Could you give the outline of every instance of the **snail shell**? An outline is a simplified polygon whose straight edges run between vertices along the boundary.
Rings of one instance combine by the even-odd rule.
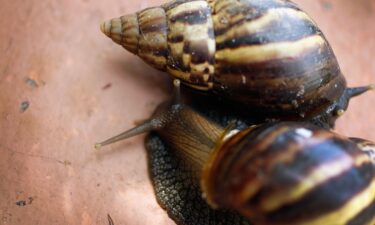
[[[307,119],[318,120],[327,126],[333,126],[335,119],[346,110],[350,98],[371,88],[365,87],[354,89],[346,88],[346,83],[332,49],[321,31],[310,17],[292,2],[284,0],[184,0],[176,0],[160,6],[149,8],[102,23],[101,30],[114,41],[141,58],[155,68],[169,73],[172,77],[180,79],[184,84],[198,90],[211,92],[229,100],[229,104],[241,106],[239,108],[273,118],[284,118],[296,120]]]
[[[361,139],[349,139],[324,129],[308,123],[294,122],[282,122],[253,126],[240,131],[224,128],[201,115],[190,108],[179,103],[166,103],[159,107],[152,118],[141,125],[97,145],[98,147],[145,132],[153,130],[173,149],[175,155],[186,163],[193,174],[191,178],[196,180],[187,184],[200,182],[202,194],[211,208],[222,208],[237,211],[255,224],[280,225],[316,225],[373,224],[375,220],[375,162],[374,158],[375,144]],[[179,210],[170,212],[174,218],[179,216]],[[169,165],[162,165],[161,170]]]
[[[373,224],[375,217],[375,161],[370,157],[369,152],[373,154],[375,149],[373,143],[358,140],[355,142],[332,132],[304,123],[283,122],[275,124],[265,125],[255,129],[251,128],[241,131],[218,146],[206,165],[202,181],[202,187],[211,205],[235,209],[256,224],[306,224],[310,225]]]

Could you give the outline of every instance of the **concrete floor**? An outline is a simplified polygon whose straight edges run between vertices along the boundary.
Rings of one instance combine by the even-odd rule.
[[[116,225],[157,224],[174,224],[156,202],[147,173],[146,159],[142,136],[113,145],[99,152],[94,152],[93,143],[133,126],[135,121],[148,117],[158,103],[169,96],[165,75],[147,66],[140,60],[116,45],[99,31],[99,24],[102,20],[159,4],[158,0],[123,1],[113,0],[106,2],[97,0],[67,1],[48,0],[42,1],[31,0],[27,1],[4,1],[0,9],[0,216],[0,224],[34,225],[55,224],[108,224],[107,213],[111,216]],[[375,1],[369,0],[297,0],[300,4],[318,23],[333,47],[349,85],[354,86],[375,83]],[[375,140],[375,92],[357,98],[351,102],[349,110],[337,123],[337,132],[350,136],[356,136]]]

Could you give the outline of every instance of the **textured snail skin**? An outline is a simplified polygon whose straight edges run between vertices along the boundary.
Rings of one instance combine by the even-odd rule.
[[[339,114],[347,108],[351,95],[346,87],[346,82],[341,72],[335,56],[328,42],[320,30],[308,15],[299,9],[293,2],[282,0],[214,0],[180,1],[176,0],[158,7],[148,8],[141,11],[105,22],[101,26],[102,31],[114,41],[141,58],[153,67],[167,72],[172,76],[181,80],[184,84],[196,89],[209,91],[223,98],[226,104],[238,105],[240,109],[250,113],[258,113],[269,118],[279,118],[291,120],[311,120],[326,127],[332,127]]]
[[[192,108],[180,103],[171,106],[171,102],[167,102],[160,105],[156,110],[152,118],[162,118],[164,125],[162,129],[156,129],[148,135],[145,141],[145,145],[148,152],[148,159],[150,178],[153,184],[156,197],[160,205],[165,209],[169,216],[179,225],[205,225],[210,224],[233,225],[253,225],[250,221],[236,212],[226,209],[213,209],[205,200],[202,196],[202,192],[200,186],[200,178],[205,161],[202,159],[207,159],[223,131],[223,127],[233,123],[234,118],[229,114],[222,112],[218,114],[214,108],[199,106]],[[237,120],[236,127],[247,127],[246,123]],[[197,113],[196,110],[200,110],[203,113]]]
[[[158,202],[167,212],[170,217],[179,225],[205,225],[210,224],[233,225],[250,225],[251,223],[245,218],[237,213],[227,209],[216,210],[209,206],[202,196],[199,180],[202,173],[202,169],[216,143],[221,137],[224,130],[222,127],[230,124],[239,127],[247,127],[246,123],[239,120],[233,123],[234,119],[233,115],[222,112],[218,113],[215,109],[205,106],[202,114],[196,112],[197,109],[203,109],[198,106],[192,108],[180,103],[179,85],[177,85],[175,97],[173,101],[169,101],[159,105],[151,118],[131,129],[95,145],[96,149],[97,148],[146,132],[152,132],[146,139],[146,148],[148,152],[150,176]]]
[[[357,225],[366,224],[371,225],[375,223],[375,165],[374,161],[375,145],[369,141],[353,138],[351,140],[326,130],[307,123],[282,122],[243,130],[227,140],[217,147],[206,166],[202,180],[202,187],[211,205],[236,210],[256,224],[311,225],[342,225],[346,224]]]
[[[200,114],[186,105],[174,101],[160,105],[151,118],[144,123],[103,143],[106,144],[144,132],[153,131],[161,138],[158,140],[151,136],[146,143],[147,148],[150,153],[150,169],[157,197],[162,206],[166,208],[169,214],[178,224],[191,225],[222,220],[221,224],[232,224],[233,220],[238,222],[247,221],[235,213],[226,220],[222,217],[231,211],[239,213],[256,225],[347,225],[373,225],[375,221],[375,144],[361,139],[347,138],[309,123],[297,122],[280,122],[251,126],[244,130],[233,129],[232,124],[226,128]],[[200,184],[202,195],[210,207],[197,197],[197,188]],[[224,210],[215,212],[214,208]],[[190,220],[185,217],[194,216]]]
[[[153,132],[147,136],[145,141],[146,145],[148,160],[148,165],[150,177],[155,193],[156,199],[163,209],[165,209],[169,217],[178,225],[205,225],[209,224],[232,225],[252,225],[247,219],[235,212],[221,209],[220,210],[214,209],[208,205],[202,195],[199,182],[196,178],[196,174],[188,164],[177,155],[175,153],[174,149],[170,148],[168,144],[161,139],[160,136]]]

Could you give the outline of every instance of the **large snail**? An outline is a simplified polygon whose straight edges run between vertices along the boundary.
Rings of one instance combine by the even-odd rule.
[[[237,211],[256,225],[362,225],[374,225],[375,218],[375,143],[355,138],[350,139],[309,123],[299,122],[281,122],[252,126],[239,131],[230,127],[225,128],[201,115],[179,101],[177,93],[175,102],[162,104],[150,119],[139,126],[101,143],[95,147],[100,147],[144,132],[155,131],[167,144],[178,158],[182,160],[191,173],[191,177],[177,174],[183,182],[177,185],[187,185],[199,183],[203,196],[212,208],[221,208]],[[204,210],[188,208],[179,209],[169,209],[169,215],[180,224],[249,224],[246,220],[233,216],[224,217],[218,222],[198,222],[193,219],[187,223],[180,214],[189,213],[193,216],[202,216]],[[155,170],[172,172],[173,166],[158,162],[160,158],[154,157]],[[171,193],[157,193],[162,201],[172,201],[171,197],[176,190],[169,190]],[[170,174],[164,172],[160,181],[167,185]],[[148,146],[155,150],[159,146]],[[178,88],[178,80],[174,83]]]
[[[213,93],[225,99],[227,104],[231,104],[250,113],[265,115],[269,119],[308,120],[325,127],[333,127],[335,119],[347,110],[349,99],[374,87],[347,88],[345,79],[341,72],[335,56],[328,42],[313,20],[294,3],[286,0],[175,0],[163,5],[145,9],[136,13],[115,18],[101,24],[101,29],[106,35],[129,51],[137,55],[150,65],[179,79],[186,85],[198,90]]]

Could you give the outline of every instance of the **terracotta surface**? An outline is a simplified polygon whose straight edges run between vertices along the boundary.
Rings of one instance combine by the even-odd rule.
[[[147,173],[146,158],[141,136],[113,145],[100,152],[95,152],[93,144],[134,125],[135,121],[148,117],[158,103],[168,96],[168,82],[163,74],[152,69],[100,33],[99,21],[157,4],[161,1],[144,0],[140,1],[114,0],[106,2],[97,0],[67,1],[46,0],[42,1],[31,0],[27,1],[5,1],[0,8],[0,176],[0,224],[108,224],[107,214],[111,215],[115,225],[158,224],[174,224],[156,202]],[[332,45],[350,86],[375,83],[375,26],[375,2],[370,0],[347,0],[317,1],[299,0],[300,5],[316,20]],[[369,93],[352,101],[349,110],[337,123],[337,131],[343,134],[375,140],[375,93]]]

